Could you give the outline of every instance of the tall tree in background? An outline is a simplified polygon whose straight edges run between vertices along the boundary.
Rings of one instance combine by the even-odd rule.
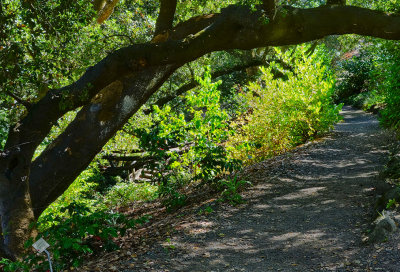
[[[96,64],[88,67],[73,67],[69,70],[84,71],[76,81],[61,88],[46,90],[46,81],[36,87],[44,90],[37,100],[25,101],[12,92],[13,87],[2,85],[3,92],[26,107],[26,111],[10,128],[4,148],[0,153],[0,214],[1,218],[0,255],[17,258],[24,252],[23,243],[35,233],[30,226],[48,205],[61,195],[75,179],[88,165],[106,143],[170,76],[178,68],[210,52],[233,49],[249,49],[261,47],[297,44],[319,39],[328,35],[339,35],[351,33],[395,40],[400,40],[400,16],[358,7],[343,5],[345,1],[330,1],[316,8],[304,9],[287,6],[276,6],[276,1],[265,0],[261,6],[232,5],[222,8],[220,13],[201,14],[174,25],[177,0],[160,0],[160,7],[152,42],[130,44],[112,52]],[[11,26],[14,32],[26,27],[31,27],[30,33],[36,33],[35,25],[39,24],[50,33],[55,29],[61,34],[64,26],[55,27],[42,18],[60,15],[56,12],[42,13],[38,6],[39,1],[21,1],[24,12],[31,13],[33,19],[27,23],[23,22]],[[76,117],[69,125],[38,157],[34,158],[35,151],[49,133],[53,125],[66,113],[80,108]],[[7,55],[14,68],[3,69],[2,75],[12,76],[12,69],[22,69],[20,61],[28,59],[36,60],[43,49],[28,35],[19,43],[30,42],[29,56],[20,57],[18,53]],[[99,13],[98,21],[103,22],[111,13],[118,1],[108,1],[98,7]],[[7,39],[11,29],[0,28],[1,50],[7,50],[9,46],[19,46]],[[12,14],[6,12],[6,5],[20,5],[19,1],[5,1],[0,10],[2,21]],[[82,4],[82,9],[76,8],[76,16],[80,17],[80,11],[87,16],[91,15],[83,1],[76,1],[75,5]],[[48,61],[38,65],[50,73],[66,67],[47,69]],[[69,5],[71,1],[60,1],[53,9]],[[59,35],[58,40],[61,45],[68,42]],[[53,46],[52,54],[57,57],[57,46]],[[40,77],[41,71],[32,76]],[[55,73],[53,77],[61,76]]]

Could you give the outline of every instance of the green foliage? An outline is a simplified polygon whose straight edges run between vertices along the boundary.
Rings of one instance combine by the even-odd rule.
[[[292,147],[311,139],[313,139],[330,130],[336,122],[340,120],[339,111],[342,107],[334,105],[331,98],[334,85],[334,80],[332,75],[325,65],[325,52],[321,49],[312,56],[307,58],[304,54],[306,48],[302,48],[294,60],[294,72],[287,72],[287,80],[275,79],[271,71],[277,65],[272,63],[270,68],[261,68],[262,74],[259,80],[248,85],[249,92],[243,95],[248,105],[248,110],[235,123],[238,133],[231,137],[229,144],[231,153],[234,157],[245,161],[249,163],[262,160],[286,151]],[[291,55],[288,51],[286,54]]]
[[[14,262],[8,259],[3,258],[3,259],[0,260],[0,267],[2,268],[4,272],[8,272],[25,271],[29,271],[29,264],[26,264],[23,262],[16,261]],[[4,266],[1,266],[2,265]]]
[[[369,78],[370,79],[372,67],[372,61],[369,54],[361,54],[362,55],[352,57],[351,54],[360,54],[359,52],[351,52],[346,54],[349,55],[348,59],[344,59],[339,61],[337,69],[341,72],[337,75],[338,79],[338,84],[335,90],[334,95],[334,100],[338,102],[349,101],[349,97],[355,96],[366,90]]]
[[[9,122],[8,115],[6,111],[2,109],[0,109],[0,150],[2,150],[4,148],[5,142],[7,138],[8,130],[8,126]]]
[[[176,183],[168,183],[164,185],[161,184],[159,188],[159,194],[166,197],[162,202],[168,212],[171,212],[176,210],[182,207],[186,204],[187,196],[179,192],[179,188]]]
[[[229,178],[222,179],[216,182],[217,189],[222,192],[221,193],[221,201],[224,201],[230,203],[231,205],[235,205],[243,203],[243,199],[239,192],[241,188],[252,184],[248,181],[238,179],[237,175],[232,178],[227,177]]]
[[[350,97],[346,100],[346,102],[358,108],[362,109],[366,111],[378,112],[380,110],[385,107],[385,102],[386,98],[385,94],[378,90],[374,90],[372,91],[364,91],[357,95],[354,95]]]
[[[385,126],[391,127],[400,132],[400,81],[399,77],[400,67],[400,63],[394,63],[390,68],[390,69],[386,75],[386,83],[384,87],[386,92],[386,105],[385,109],[381,113],[381,120]]]
[[[67,212],[67,217],[61,216],[48,215],[47,218],[42,218],[42,220],[54,222],[57,224],[53,227],[48,229],[42,233],[43,237],[52,245],[52,250],[54,259],[59,261],[64,266],[78,266],[86,255],[97,251],[112,250],[119,248],[112,239],[119,235],[123,236],[126,230],[135,226],[135,224],[145,222],[147,218],[142,218],[138,220],[127,219],[123,214],[113,213],[106,210],[99,210],[92,212],[90,207],[81,204],[72,203],[60,211]]]
[[[127,229],[131,229],[137,224],[141,224],[147,221],[149,217],[144,217],[136,220],[128,219],[125,215],[118,213],[114,213],[104,209],[100,209],[93,212],[91,207],[81,203],[73,202],[60,210],[61,214],[47,214],[41,217],[38,228],[42,230],[40,234],[36,239],[42,237],[51,245],[50,249],[54,263],[54,268],[58,271],[72,266],[77,268],[87,256],[97,252],[114,250],[120,248],[113,239],[120,235],[123,236]],[[36,254],[30,254],[24,258],[23,262],[11,262],[8,260],[1,260],[5,267],[5,271],[31,271],[32,268],[36,271],[47,271],[46,262],[43,262],[43,257]],[[43,228],[40,222],[52,222],[50,227]],[[26,243],[26,247],[30,248],[33,242],[32,240]]]
[[[347,101],[366,110],[380,111],[381,116],[380,121],[387,127],[391,127],[399,131],[400,113],[399,115],[400,97],[400,83],[398,76],[400,71],[399,56],[399,43],[396,41],[383,41],[372,39],[363,43],[358,50],[360,55],[359,57],[352,57],[344,62],[351,63],[350,67],[352,67],[354,76],[345,78],[341,81],[343,86],[350,89],[355,85],[359,86],[352,89],[362,89],[361,93],[353,95]],[[337,68],[342,70],[338,74],[350,74],[347,70],[349,66],[344,65]],[[358,85],[352,83],[354,78],[358,78]],[[341,88],[339,83],[339,90]],[[354,93],[352,90],[350,93]]]
[[[81,174],[61,196],[46,209],[38,219],[39,225],[39,230],[43,231],[52,226],[58,223],[57,221],[47,220],[53,216],[56,217],[61,217],[66,216],[66,208],[70,205],[82,205],[86,207],[93,207],[93,209],[96,209],[98,201],[94,198],[95,190],[97,184],[89,180],[95,175],[95,171],[93,168],[82,172]],[[101,209],[105,206],[100,206]]]
[[[212,213],[213,212],[215,211],[211,208],[213,207],[207,206],[203,209],[200,209],[198,212],[199,215],[207,215]]]
[[[70,3],[55,1],[40,2],[36,1],[11,1],[7,0],[2,2],[1,16],[2,36],[7,37],[1,45],[0,56],[2,69],[0,71],[0,86],[3,91],[10,91],[16,93],[21,97],[32,100],[46,92],[47,87],[63,84],[69,79],[75,76],[76,66],[78,59],[86,45],[87,39],[81,39],[87,30],[89,23],[94,16],[94,12],[89,1],[74,1]],[[70,58],[75,54],[76,58]]]
[[[178,192],[180,188],[192,180],[200,180],[207,182],[226,172],[234,171],[240,167],[238,161],[229,158],[224,147],[224,143],[233,132],[228,125],[229,117],[226,111],[221,109],[220,102],[220,93],[217,89],[221,82],[212,83],[209,69],[207,69],[203,78],[196,78],[200,86],[196,91],[189,92],[185,97],[186,102],[182,112],[172,111],[171,107],[167,106],[162,109],[155,107],[153,119],[156,125],[149,129],[137,129],[136,134],[140,136],[139,146],[149,152],[149,156],[156,158],[156,162],[152,167],[157,173],[156,179],[159,185],[159,195],[168,198],[164,202],[169,210],[182,206],[185,202],[185,196]],[[172,147],[178,147],[179,149],[168,151]]]
[[[117,213],[113,213],[103,210],[92,212],[90,208],[81,204],[72,203],[62,211],[67,211],[67,217],[48,215],[42,219],[56,224],[40,234],[38,238],[42,237],[48,241],[51,246],[51,252],[53,253],[54,267],[57,271],[71,266],[78,267],[86,257],[90,254],[106,250],[114,250],[120,247],[112,240],[119,235],[124,235],[127,229],[133,228],[137,224],[144,223],[147,219],[146,217],[137,220],[127,219],[124,215]],[[7,264],[4,271],[17,271],[17,267],[24,271],[29,271],[34,268],[38,271],[46,271],[47,267],[43,263],[43,257],[35,254],[31,254],[26,256],[23,262],[10,262],[4,259],[3,262]],[[32,244],[32,240],[25,245],[29,248]]]
[[[103,251],[108,251],[118,249],[118,245],[114,241],[117,236],[123,236],[127,230],[148,220],[147,216],[137,219],[129,219],[125,215],[111,211],[106,205],[124,204],[131,200],[142,199],[155,195],[155,186],[134,184],[122,188],[121,183],[116,183],[120,186],[114,186],[104,197],[96,193],[102,180],[96,169],[92,167],[82,173],[76,181],[65,191],[63,195],[47,208],[40,217],[36,226],[40,233],[37,238],[43,237],[50,244],[56,272],[72,266],[78,267],[87,256]],[[21,262],[2,261],[5,271],[29,271],[33,268],[37,271],[47,271],[48,267],[44,257],[36,254],[30,254]],[[32,246],[32,240],[26,244],[27,249]],[[120,198],[122,196],[129,199]]]
[[[386,207],[386,209],[394,208],[398,207],[399,204],[398,204],[396,199],[394,198],[392,199],[390,199],[387,204]]]
[[[76,80],[85,72],[86,68],[98,62],[110,52],[127,45],[133,41],[138,43],[148,41],[151,37],[159,3],[155,1],[141,1],[121,0],[108,20],[102,25],[95,24],[96,13],[93,8],[92,1],[80,0],[71,2],[54,0],[50,1],[36,1],[6,0],[1,2],[0,17],[0,78],[0,109],[5,111],[0,114],[0,143],[4,141],[3,128],[3,120],[7,122],[6,126],[13,124],[26,113],[26,109],[6,93],[10,92],[28,102],[34,103],[44,96],[48,90],[62,87],[71,83]],[[66,108],[72,105],[68,95],[63,93],[63,101],[61,107]],[[82,99],[88,93],[82,92]],[[6,118],[2,119],[4,113]]]
[[[200,14],[208,14],[212,13],[219,12],[221,8],[228,6],[229,4],[233,4],[237,1],[231,0],[225,0],[222,2],[215,1],[199,0],[189,0],[185,1],[178,1],[176,16],[178,22],[189,19],[192,16]]]
[[[156,197],[157,193],[158,187],[152,184],[146,182],[142,183],[135,183],[125,182],[121,181],[116,184],[105,194],[104,199],[105,204],[110,207],[121,206],[126,206],[136,201],[143,201],[152,200]]]

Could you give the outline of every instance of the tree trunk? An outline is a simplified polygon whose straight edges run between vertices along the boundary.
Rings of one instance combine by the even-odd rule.
[[[151,67],[122,82],[111,84],[100,92],[99,97],[92,99],[91,103],[80,110],[76,117],[67,128],[57,139],[55,143],[50,145],[32,164],[30,179],[30,189],[35,216],[39,217],[43,210],[63,193],[74,180],[89,164],[104,145],[169,77],[179,66],[164,65],[157,67]]]
[[[19,149],[17,148],[9,152],[0,153],[0,200],[1,227],[3,235],[0,239],[3,241],[2,248],[3,253],[8,257],[12,259],[19,259],[25,251],[24,244],[29,238],[35,236],[36,232],[31,224],[35,221],[31,201],[29,190],[29,184],[28,180],[30,167],[30,159],[21,154]]]

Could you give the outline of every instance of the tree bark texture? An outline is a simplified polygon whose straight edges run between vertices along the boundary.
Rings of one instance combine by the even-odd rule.
[[[97,64],[88,68],[81,78],[72,84],[56,90],[51,90],[37,103],[31,106],[27,116],[11,128],[4,151],[0,155],[0,208],[1,224],[4,234],[0,239],[3,243],[1,251],[17,258],[23,251],[23,244],[33,233],[28,226],[52,202],[63,192],[88,165],[101,148],[168,78],[177,68],[206,54],[215,51],[233,49],[249,49],[261,47],[297,44],[319,39],[328,35],[357,34],[395,40],[400,40],[400,17],[357,7],[334,5],[325,5],[317,8],[301,9],[289,7],[280,7],[272,23],[263,20],[265,15],[262,10],[254,12],[243,6],[232,6],[222,9],[221,13],[197,16],[172,28],[168,40],[158,43],[135,44],[113,52]],[[40,156],[31,162],[35,150],[47,135],[52,127],[65,113],[82,106],[76,117],[62,134],[54,140]],[[170,28],[173,18],[172,11],[166,7],[165,23],[160,20],[158,29]],[[171,4],[169,8],[175,9],[172,1],[165,0],[161,3]]]
[[[160,34],[165,31],[167,31],[171,29],[173,25],[173,21],[176,9],[177,1],[178,0],[161,0],[160,10],[158,18],[157,17],[155,32],[154,36],[156,36]]]
[[[0,197],[1,231],[0,240],[2,243],[0,252],[7,257],[14,259],[18,258],[25,251],[24,246],[24,242],[30,237],[35,236],[35,229],[30,225],[34,222],[34,218],[29,189],[29,175],[31,158],[25,156],[21,153],[19,148],[16,147],[9,151],[0,153]]]

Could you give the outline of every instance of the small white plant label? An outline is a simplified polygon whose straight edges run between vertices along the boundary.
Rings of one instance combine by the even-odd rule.
[[[35,242],[32,246],[40,253],[41,253],[50,246],[43,238],[40,238],[39,240]]]

